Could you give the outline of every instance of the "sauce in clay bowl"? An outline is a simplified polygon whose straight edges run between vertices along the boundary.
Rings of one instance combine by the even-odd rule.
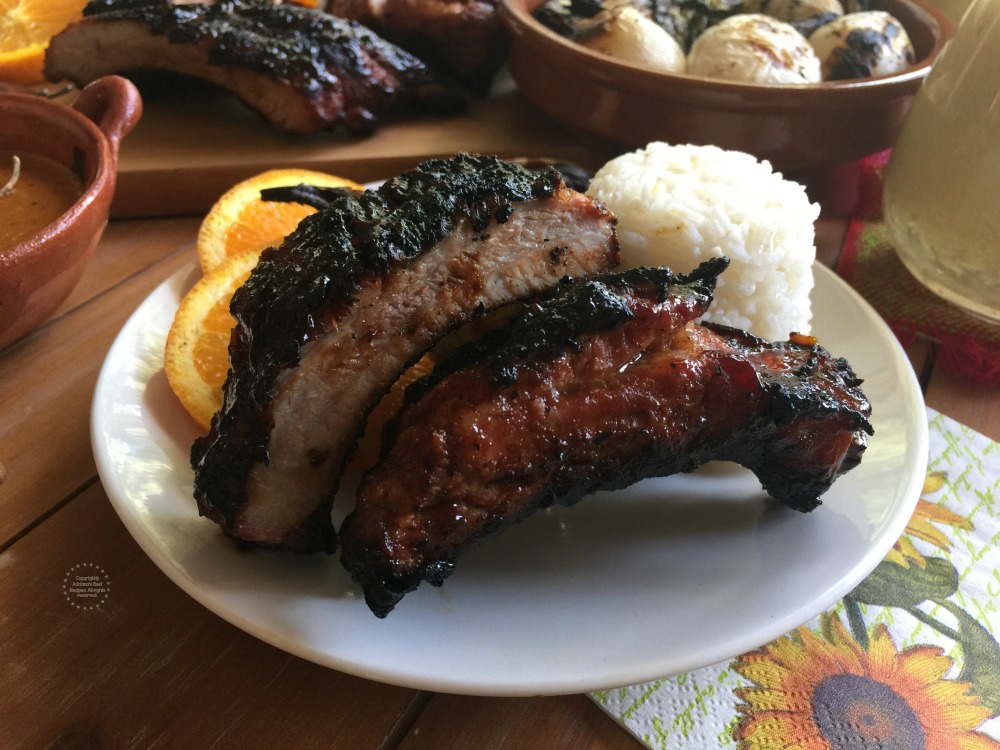
[[[68,210],[83,192],[82,181],[70,169],[50,159],[28,152],[20,155],[10,151],[0,151],[0,185],[9,186],[6,191],[0,190],[0,253],[33,236]]]
[[[0,349],[44,324],[77,284],[105,229],[117,175],[119,143],[140,118],[142,107],[138,89],[124,77],[108,76],[85,86],[72,106],[29,93],[0,93],[0,188],[6,183],[12,169],[12,154],[21,160],[21,177],[29,194],[8,203],[18,192],[17,184],[8,196],[0,198],[0,319]],[[37,186],[36,181],[49,182],[44,172],[56,173],[55,183],[68,183],[54,191],[69,190],[62,198],[51,196],[52,184]]]

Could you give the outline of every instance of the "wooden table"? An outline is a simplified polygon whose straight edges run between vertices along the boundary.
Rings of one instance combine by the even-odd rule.
[[[113,339],[132,311],[160,282],[191,259],[198,217],[115,220],[109,227],[81,284],[46,326],[0,353],[0,720],[0,748],[406,748],[636,748],[641,745],[584,695],[528,698],[481,698],[429,693],[367,681],[312,664],[255,639],[203,608],[179,589],[145,556],[116,516],[97,476],[89,435],[90,404],[98,371]],[[1000,393],[950,379],[935,371],[932,346],[918,345],[909,352],[930,406],[1000,441]],[[89,612],[70,606],[61,586],[68,571],[87,562],[105,570],[112,589],[105,605]],[[816,232],[822,260],[832,264],[843,241],[847,221],[833,215],[821,217]]]

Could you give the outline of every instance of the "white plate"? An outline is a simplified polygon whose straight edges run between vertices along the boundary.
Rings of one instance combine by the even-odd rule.
[[[752,475],[736,466],[713,464],[694,475],[647,481],[626,490],[588,498],[574,507],[545,511],[467,553],[442,589],[424,585],[406,597],[384,621],[373,617],[336,557],[238,552],[212,522],[197,516],[187,453],[197,431],[170,391],[161,365],[165,336],[180,298],[198,275],[194,264],[165,281],[135,312],[113,344],[100,375],[93,404],[92,440],[100,477],[119,516],[150,558],[179,586],[212,611],[260,639],[301,657],[359,676],[422,689],[484,695],[560,694],[633,684],[710,665],[759,646],[800,625],[835,603],[875,567],[903,530],[919,495],[927,460],[927,421],[918,384],[895,338],[866,303],[829,270],[817,265],[813,331],[829,350],[852,361],[873,404],[875,433],[861,466],[838,481],[811,515],[787,510],[764,496]]]

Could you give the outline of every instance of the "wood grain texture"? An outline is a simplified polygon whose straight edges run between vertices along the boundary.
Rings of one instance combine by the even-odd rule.
[[[438,694],[433,697],[400,746],[400,750],[437,750],[441,748],[475,748],[479,750],[522,750],[526,748],[572,748],[576,750],[634,750],[643,746],[587,697],[582,695],[530,698],[484,698]]]
[[[64,310],[42,328],[4,350],[0,356],[0,436],[0,462],[7,470],[0,492],[0,548],[96,475],[89,435],[90,404],[97,376],[108,348],[133,310],[166,276],[187,262],[191,224],[158,234],[159,226],[113,226],[72,299],[75,307]]]
[[[1000,389],[989,387],[952,377],[935,370],[931,376],[925,397],[928,405],[963,424],[976,430],[996,441],[1000,441]]]
[[[0,643],[0,747],[9,750],[81,745],[108,748],[379,748],[415,698],[415,691],[354,678],[291,656],[240,631],[202,607],[173,584],[146,557],[121,524],[99,484],[94,483],[40,526],[0,555],[0,615],[4,636]],[[80,610],[62,588],[67,575],[79,564],[99,567],[110,583],[107,601],[97,610]]]
[[[142,88],[145,107],[141,121],[122,143],[117,192],[112,207],[113,217],[164,216],[203,213],[222,192],[237,182],[268,168],[299,167],[331,172],[363,183],[388,177],[431,157],[449,156],[460,151],[488,153],[506,157],[548,157],[576,162],[595,169],[612,154],[569,134],[514,92],[512,82],[500,79],[491,98],[474,101],[465,113],[446,117],[415,113],[400,113],[386,118],[381,128],[370,136],[355,136],[339,131],[303,136],[285,134],[269,126],[233,98],[203,86]]]
[[[146,272],[175,253],[188,253],[193,256],[200,218],[171,218],[146,222],[134,221],[118,221],[110,223],[79,284],[56,313],[54,317],[58,317],[137,275]]]

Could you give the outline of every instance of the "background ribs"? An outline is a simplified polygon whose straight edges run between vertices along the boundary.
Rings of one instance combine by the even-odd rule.
[[[415,100],[453,110],[455,103],[422,61],[356,22],[290,4],[273,4],[267,0],[246,0],[174,5],[167,0],[93,0],[85,7],[83,20],[72,24],[53,38],[46,53],[45,74],[51,80],[68,79],[81,86],[106,74],[154,70],[195,77],[230,91],[276,127],[293,133],[310,133],[342,124],[349,131],[363,133],[376,129],[380,116],[401,102]]]

